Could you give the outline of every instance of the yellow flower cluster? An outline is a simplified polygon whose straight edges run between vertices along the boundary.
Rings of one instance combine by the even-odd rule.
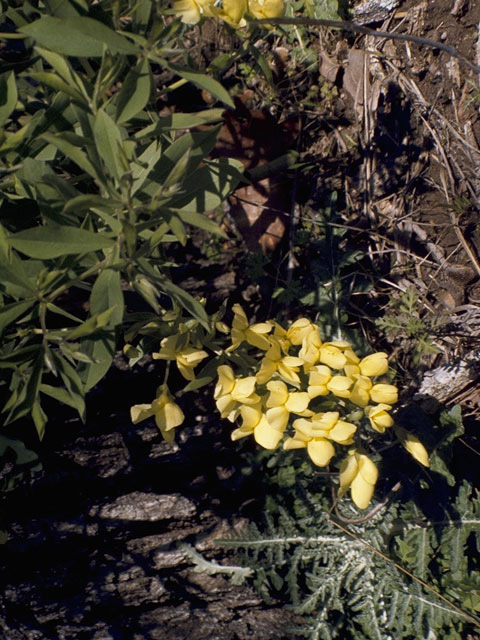
[[[181,21],[187,24],[197,24],[202,17],[211,17],[221,19],[236,28],[241,27],[246,25],[245,15],[250,15],[255,18],[260,19],[280,17],[284,14],[285,9],[284,0],[223,0],[219,2],[216,0],[173,0],[173,10],[181,19]]]
[[[218,380],[214,393],[217,408],[222,417],[232,422],[241,419],[240,425],[234,429],[231,436],[233,441],[252,434],[257,443],[267,449],[276,449],[282,440],[284,449],[305,449],[313,463],[321,467],[328,465],[336,453],[336,445],[351,445],[360,441],[359,427],[365,422],[376,432],[383,433],[395,423],[389,411],[399,398],[396,386],[380,381],[388,371],[388,355],[382,352],[374,353],[361,359],[355,353],[348,342],[342,341],[323,342],[318,327],[306,318],[300,318],[285,329],[274,321],[250,325],[241,305],[233,305],[234,316],[231,332],[232,344],[224,351],[228,355],[245,343],[261,352],[255,374],[245,377],[237,376],[230,365],[222,364],[217,368]],[[340,496],[350,488],[353,501],[360,508],[366,508],[371,500],[378,474],[375,464],[360,447],[353,446],[340,468]],[[398,437],[407,450],[421,463],[428,467],[428,454],[418,439],[404,431],[397,431]],[[291,435],[285,434],[290,423],[294,431]]]

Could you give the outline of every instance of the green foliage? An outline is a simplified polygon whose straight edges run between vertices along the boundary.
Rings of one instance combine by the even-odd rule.
[[[367,516],[356,511],[351,503],[340,502],[331,514],[327,509],[330,499],[328,485],[309,473],[303,474],[297,467],[295,484],[284,482],[277,469],[269,474],[268,466],[262,465],[262,472],[271,482],[265,504],[263,527],[251,526],[248,534],[219,542],[222,546],[236,550],[239,564],[255,571],[253,583],[267,601],[281,599],[305,618],[302,627],[288,630],[282,638],[293,637],[316,639],[353,638],[375,640],[423,638],[461,640],[480,628],[478,587],[480,583],[480,504],[477,490],[465,479],[460,479],[446,491],[446,486],[438,472],[428,472],[414,483],[405,479],[401,462],[396,473],[393,469],[388,481],[392,487],[400,478],[402,488],[385,496],[378,509],[374,506]],[[434,429],[439,457],[451,448],[451,439],[459,433],[461,421],[459,410],[442,415]],[[286,455],[278,464],[291,469],[292,458]],[[399,462],[398,452],[391,457]],[[415,411],[409,417],[411,425]]]
[[[178,20],[165,27],[163,9],[147,0],[96,3],[69,0],[32,5],[25,1],[0,9],[1,37],[14,62],[0,61],[0,346],[0,389],[5,425],[30,415],[41,438],[48,418],[42,407],[45,395],[74,408],[85,418],[84,394],[101,380],[110,367],[121,337],[128,310],[124,298],[125,291],[135,291],[150,307],[158,320],[174,312],[179,318],[182,309],[208,330],[210,326],[203,305],[172,282],[165,250],[171,243],[185,244],[192,226],[223,237],[223,231],[204,213],[219,206],[237,184],[244,169],[239,162],[225,158],[213,161],[206,158],[216,143],[223,106],[194,114],[180,113],[160,118],[155,107],[154,73],[164,73],[169,84],[175,77],[204,89],[225,106],[233,104],[228,92],[214,79],[197,71],[188,61],[182,66],[172,60],[180,27]],[[192,131],[199,125],[212,125],[203,131]],[[171,318],[163,323],[164,330],[171,325]]]
[[[405,351],[410,353],[414,364],[418,364],[422,356],[439,353],[438,349],[432,342],[432,338],[438,331],[442,324],[445,324],[445,319],[438,316],[425,315],[422,305],[420,305],[418,295],[413,287],[409,287],[406,291],[395,297],[391,297],[387,310],[384,316],[376,321],[377,326],[384,331],[389,341],[401,341]]]

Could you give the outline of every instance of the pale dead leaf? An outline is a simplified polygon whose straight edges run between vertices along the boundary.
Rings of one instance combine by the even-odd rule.
[[[348,66],[345,72],[343,80],[343,88],[353,99],[356,105],[364,105],[364,77],[365,69],[368,69],[368,53],[357,49],[351,49],[348,53]],[[370,85],[367,71],[366,83],[368,92]]]
[[[333,83],[335,82],[341,65],[339,64],[337,60],[328,56],[325,52],[320,52],[320,64],[319,71],[322,76],[328,81]]]

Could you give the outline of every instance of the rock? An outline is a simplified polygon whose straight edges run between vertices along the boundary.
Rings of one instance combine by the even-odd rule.
[[[88,514],[92,517],[97,516],[104,519],[108,519],[134,521],[155,521],[173,519],[187,519],[194,515],[196,511],[196,507],[192,502],[180,495],[176,494],[158,495],[152,493],[134,492],[129,494],[121,496],[111,503],[93,507]]]

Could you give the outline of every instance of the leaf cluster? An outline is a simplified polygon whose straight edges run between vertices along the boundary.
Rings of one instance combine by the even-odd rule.
[[[326,507],[330,501],[328,484],[296,470],[296,483],[280,482],[278,469],[273,472],[271,489],[265,501],[263,526],[252,525],[248,534],[219,542],[223,547],[236,549],[239,564],[254,569],[253,583],[266,600],[282,600],[306,620],[301,627],[288,630],[283,637],[302,637],[310,640],[343,638],[376,639],[446,638],[459,640],[480,627],[478,588],[480,581],[479,553],[480,545],[480,510],[477,490],[464,478],[452,483],[447,464],[452,440],[462,432],[461,414],[457,409],[443,414],[433,430],[436,434],[436,445],[434,470],[409,482],[400,463],[397,473],[392,469],[388,482],[394,483],[400,479],[401,491],[389,494],[381,503],[382,509],[372,509],[369,515],[359,514],[351,503],[340,503],[330,514]],[[282,462],[284,466],[291,467],[291,460],[287,455]],[[263,473],[268,476],[268,466],[263,466]]]
[[[227,158],[208,160],[219,133],[223,105],[233,105],[228,93],[216,80],[178,62],[177,41],[180,23],[165,19],[164,8],[148,0],[92,3],[85,0],[49,1],[38,4],[20,1],[0,5],[0,40],[3,44],[0,66],[0,392],[5,425],[30,415],[41,438],[48,418],[42,405],[47,397],[66,404],[85,417],[85,396],[107,373],[119,343],[128,311],[125,292],[133,292],[144,300],[157,316],[182,309],[207,329],[210,323],[203,306],[173,282],[165,248],[174,243],[185,244],[193,226],[222,237],[223,231],[205,213],[219,206],[241,179],[242,164]],[[202,112],[159,115],[155,107],[158,93],[167,92],[174,79],[207,90],[221,105]],[[164,85],[156,86],[157,76],[164,78]]]

